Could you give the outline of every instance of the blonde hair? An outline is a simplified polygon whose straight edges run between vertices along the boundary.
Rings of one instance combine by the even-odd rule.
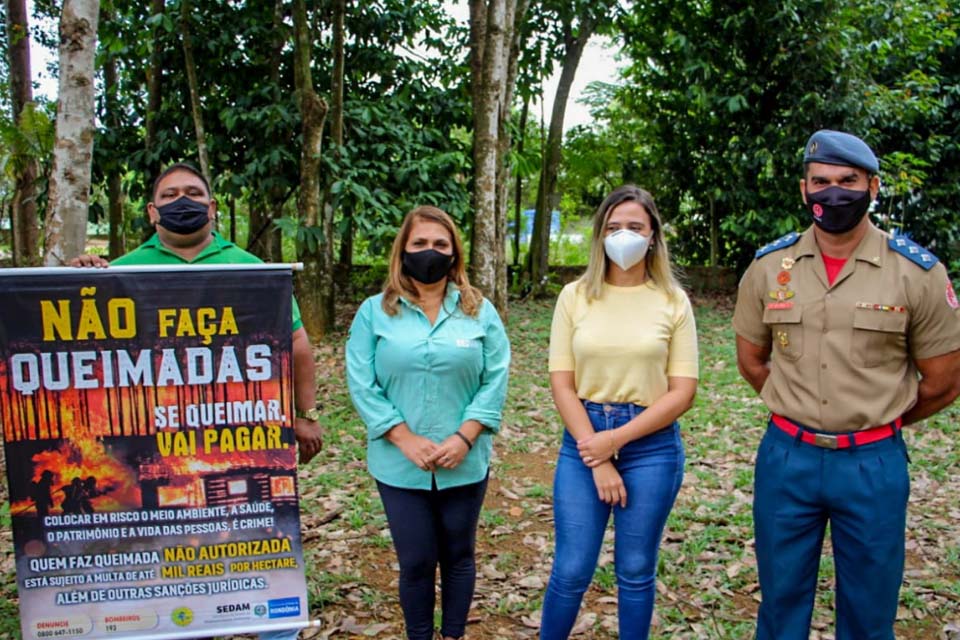
[[[382,308],[391,317],[399,312],[399,298],[402,297],[412,302],[419,302],[419,294],[412,278],[402,272],[402,256],[415,221],[420,220],[440,224],[449,232],[454,250],[452,263],[447,274],[448,281],[454,283],[460,291],[459,307],[467,315],[474,316],[478,314],[482,297],[481,292],[470,284],[467,276],[463,258],[464,252],[460,235],[452,218],[441,209],[431,206],[419,206],[406,214],[392,246],[389,262],[388,276],[383,289]]]
[[[651,193],[633,185],[622,185],[609,194],[600,205],[595,213],[589,263],[586,271],[578,281],[578,287],[585,288],[587,300],[593,300],[601,297],[606,274],[609,264],[604,248],[605,229],[611,213],[616,207],[624,202],[635,202],[641,205],[650,216],[653,231],[649,248],[644,260],[648,277],[673,300],[680,288],[669,259],[668,249],[664,237],[662,220]]]

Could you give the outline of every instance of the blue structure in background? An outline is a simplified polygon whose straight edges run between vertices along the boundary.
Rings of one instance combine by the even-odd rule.
[[[529,244],[532,234],[534,222],[535,209],[528,209],[521,212],[522,222],[522,227],[520,237],[521,244]],[[560,213],[558,210],[554,210],[551,215],[550,228],[550,238],[554,239],[559,236],[561,228]],[[511,217],[508,221],[508,233],[512,238],[515,228],[515,220]]]

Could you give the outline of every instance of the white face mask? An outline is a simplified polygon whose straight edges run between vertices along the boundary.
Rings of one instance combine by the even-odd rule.
[[[650,238],[627,229],[619,229],[604,238],[604,247],[607,257],[615,263],[622,269],[626,271],[644,259],[649,247]]]

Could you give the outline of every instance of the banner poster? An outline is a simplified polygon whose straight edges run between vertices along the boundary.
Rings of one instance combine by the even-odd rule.
[[[4,439],[23,638],[195,638],[306,625],[308,612],[299,521],[293,413],[290,270],[244,265],[240,268],[55,269],[1,270],[0,281],[0,415]]]

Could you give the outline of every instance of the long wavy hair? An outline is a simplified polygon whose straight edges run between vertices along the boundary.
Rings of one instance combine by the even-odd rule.
[[[454,259],[447,274],[448,282],[454,283],[460,291],[459,307],[466,315],[476,316],[479,311],[482,296],[481,292],[470,284],[465,270],[463,244],[458,230],[452,218],[441,209],[431,206],[419,206],[406,214],[392,246],[389,262],[389,273],[383,289],[382,307],[387,314],[393,316],[399,312],[399,297],[415,303],[420,302],[418,291],[412,278],[402,272],[402,255],[410,235],[414,222],[418,220],[440,224],[447,230],[451,238]]]
[[[645,190],[633,185],[623,185],[610,193],[599,206],[594,217],[593,232],[589,263],[586,271],[578,282],[578,287],[585,287],[587,300],[600,299],[609,263],[604,248],[605,229],[611,213],[616,207],[624,202],[637,202],[646,210],[650,217],[653,231],[649,248],[645,258],[646,271],[650,279],[672,299],[680,288],[670,262],[668,250],[664,237],[662,219],[651,194]]]

